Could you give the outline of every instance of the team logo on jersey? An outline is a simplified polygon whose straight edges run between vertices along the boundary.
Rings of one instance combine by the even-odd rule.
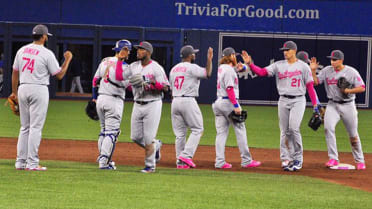
[[[294,76],[302,75],[302,72],[300,70],[296,70],[292,72],[291,72],[287,70],[283,73],[279,72],[278,75],[278,77],[279,79],[290,78]]]
[[[334,78],[330,79],[327,78],[326,81],[328,85],[337,85],[338,80]]]

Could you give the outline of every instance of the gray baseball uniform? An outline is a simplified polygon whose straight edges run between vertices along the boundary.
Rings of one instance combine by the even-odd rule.
[[[172,102],[171,111],[172,125],[174,133],[176,137],[175,146],[177,160],[180,156],[186,158],[193,158],[194,155],[199,143],[204,130],[203,125],[203,119],[202,114],[195,98],[199,96],[199,91],[200,79],[207,79],[207,74],[206,69],[199,66],[199,65],[186,62],[181,62],[172,68],[169,79],[171,86],[173,99]],[[186,143],[187,128],[188,129],[192,130]]]
[[[159,141],[155,139],[160,121],[162,108],[162,103],[163,93],[158,91],[150,90],[146,90],[142,88],[134,88],[133,86],[134,104],[131,119],[131,139],[136,143],[143,147],[150,144],[155,143],[159,143]],[[133,63],[129,66],[128,70],[124,71],[123,75],[128,78],[132,75],[136,74],[140,74],[144,76],[146,80],[150,81],[152,80],[160,83],[160,84],[169,86],[169,82],[162,66],[160,66],[156,61],[152,60],[146,66],[142,66],[141,61],[137,61]],[[151,156],[145,157],[145,166],[155,169],[156,165],[155,160],[155,151]]]
[[[99,158],[98,156],[99,167],[104,168],[108,167],[112,157],[120,130],[120,126],[124,107],[125,89],[129,83],[128,80],[121,81],[117,81],[115,76],[116,74],[116,64],[118,61],[118,57],[108,57],[103,59],[98,68],[95,74],[93,81],[93,86],[95,86],[95,82],[100,79],[99,95],[97,101],[97,112],[99,117],[101,129],[98,142]],[[127,64],[124,64],[122,69],[127,70],[128,66]],[[117,85],[111,84],[113,83]]]
[[[303,152],[302,137],[300,131],[300,127],[306,105],[306,100],[305,96],[306,90],[306,84],[313,81],[310,68],[307,64],[299,60],[292,64],[289,64],[287,60],[280,60],[266,67],[269,76],[275,76],[278,92],[280,96],[278,103],[278,111],[280,131],[280,157],[282,161],[287,160],[295,160],[303,162]],[[291,157],[288,148],[285,144],[287,137],[289,147],[293,147],[293,153]]]
[[[337,86],[337,82],[340,77],[345,77],[349,83],[351,83],[354,87],[365,86],[364,82],[357,70],[352,67],[346,65],[341,71],[335,71],[332,66],[328,66],[321,70],[318,76],[318,79],[320,84],[324,83],[325,88],[329,101],[325,113],[324,124],[327,147],[328,147],[328,155],[330,159],[339,160],[336,141],[335,128],[341,118],[350,137],[357,137],[357,141],[352,143],[352,153],[356,162],[360,163],[364,163],[364,158],[361,143],[358,132],[358,123],[357,110],[355,104],[355,94],[349,94],[347,98],[345,98]]]
[[[228,95],[226,91],[226,87],[233,87],[236,98],[239,98],[239,90],[237,73],[235,72],[234,68],[227,64],[223,64],[218,67],[217,86],[217,99],[212,105],[213,111],[215,115],[215,121],[217,134],[216,137],[216,158],[215,167],[220,168],[226,163],[225,158],[225,147],[229,132],[229,126],[232,125],[234,129],[236,136],[237,142],[242,160],[240,165],[245,166],[252,162],[252,158],[248,147],[246,131],[245,123],[235,123],[230,120],[227,116],[234,110],[234,106],[228,98]]]
[[[46,118],[49,100],[49,95],[48,88],[50,75],[55,75],[61,71],[61,69],[52,51],[44,47],[44,46],[31,43],[22,47],[17,52],[13,66],[13,70],[19,71],[20,78],[20,85],[18,91],[18,96],[20,112],[20,119],[21,125],[17,147],[17,157],[15,165],[16,169],[33,169],[38,167],[39,165],[38,149],[41,141],[42,131]]]

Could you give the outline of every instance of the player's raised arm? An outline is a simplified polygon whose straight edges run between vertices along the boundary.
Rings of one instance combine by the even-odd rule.
[[[316,74],[316,70],[318,69],[319,63],[319,61],[318,63],[316,57],[312,57],[310,61],[310,67],[311,69],[314,82],[314,86],[320,85],[319,84],[319,80]]]
[[[208,49],[207,56],[207,60],[206,69],[208,79],[210,76],[211,78],[212,70],[212,66],[213,52],[213,48],[209,47]]]
[[[61,67],[61,71],[60,72],[56,74],[56,77],[60,80],[62,80],[67,71],[69,65],[71,61],[73,56],[71,52],[70,51],[66,51],[64,54],[65,59]]]

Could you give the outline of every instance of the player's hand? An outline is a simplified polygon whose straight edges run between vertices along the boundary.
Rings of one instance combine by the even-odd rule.
[[[242,72],[246,69],[244,69],[244,65],[240,62],[238,63],[237,64],[236,68],[238,72]]]
[[[15,93],[11,93],[11,95],[9,97],[14,100],[17,101],[18,101],[17,95]]]
[[[242,108],[240,106],[236,108],[234,108],[234,110],[235,114],[240,115],[241,115]]]
[[[318,69],[319,65],[319,61],[318,63],[316,57],[312,57],[310,61],[310,67],[313,72],[317,71],[315,70]]]
[[[243,59],[245,64],[249,64],[248,65],[252,63],[251,55],[250,57],[247,52],[244,50],[243,50],[241,54],[241,56]]]
[[[342,93],[348,95],[346,94],[350,94],[351,89],[347,88],[342,89],[342,87],[340,90]]]
[[[66,51],[64,54],[65,61],[66,60],[71,60],[73,56],[71,52],[72,51]]]
[[[96,99],[92,99],[92,101],[96,103]]]
[[[208,60],[212,60],[213,56],[213,48],[209,47],[208,50],[207,56]]]

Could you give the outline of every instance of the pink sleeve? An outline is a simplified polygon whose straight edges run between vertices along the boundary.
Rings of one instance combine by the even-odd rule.
[[[117,81],[121,81],[124,80],[123,75],[123,70],[122,65],[123,65],[122,61],[118,60],[117,64],[116,65],[116,73],[115,77]]]
[[[268,72],[266,68],[261,68],[257,66],[252,63],[249,65],[249,66],[253,72],[257,74],[257,75],[262,77],[263,76],[267,76],[268,74]]]
[[[314,82],[310,82],[306,84],[307,90],[310,98],[313,105],[313,106],[317,105],[317,98],[316,93],[314,87]]]
[[[155,84],[151,84],[150,89],[153,90],[162,90],[163,89],[163,85],[161,83],[157,82]]]
[[[94,77],[93,80],[92,85],[94,86],[92,87],[97,87],[97,83],[98,77]]]
[[[236,99],[235,95],[234,90],[232,87],[228,87],[227,89],[226,87],[226,91],[228,95],[229,100],[231,101],[234,106],[234,107],[238,107],[239,106]]]

